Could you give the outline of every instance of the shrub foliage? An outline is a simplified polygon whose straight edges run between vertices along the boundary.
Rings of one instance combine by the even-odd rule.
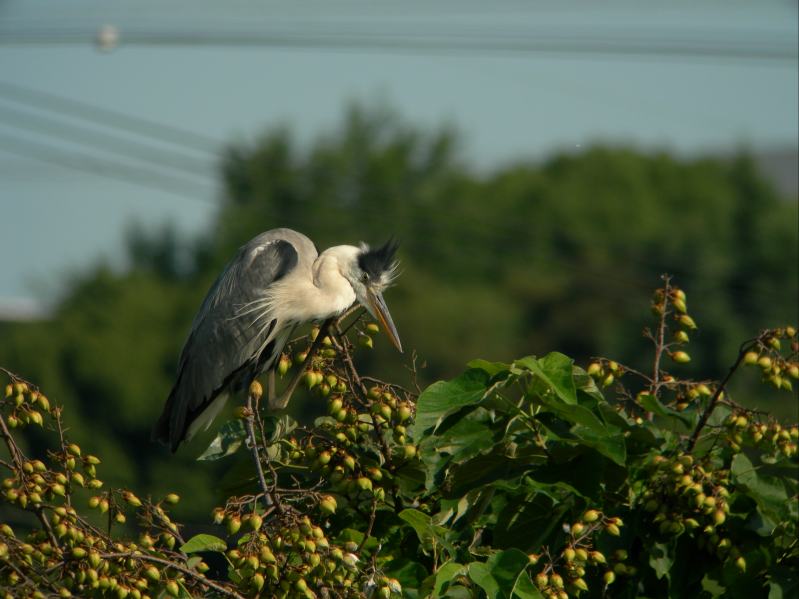
[[[299,379],[326,401],[327,414],[308,426],[268,412],[260,383],[254,383],[236,419],[224,423],[198,465],[246,451],[253,458],[230,469],[236,485],[211,515],[215,528],[192,536],[168,515],[179,495],[142,499],[127,489],[106,489],[100,479],[101,462],[70,441],[61,409],[34,385],[5,370],[9,380],[0,407],[0,433],[4,441],[0,542],[0,586],[8,597],[380,597],[505,598],[751,596],[786,597],[797,590],[797,429],[740,406],[728,393],[728,382],[748,366],[770,387],[790,392],[799,374],[799,340],[793,327],[766,330],[741,346],[724,381],[686,380],[678,372],[690,359],[686,344],[696,324],[688,313],[685,294],[666,278],[652,298],[651,371],[641,372],[601,357],[582,368],[560,352],[503,363],[475,360],[459,378],[435,383],[422,392],[360,375],[354,357],[372,346],[378,329],[352,313],[294,342],[280,362],[278,373]],[[37,439],[32,456],[22,451],[21,435]]]

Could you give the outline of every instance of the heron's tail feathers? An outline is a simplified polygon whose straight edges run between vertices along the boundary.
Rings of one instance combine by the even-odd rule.
[[[151,432],[151,440],[161,443],[170,447],[173,454],[176,450],[183,438],[182,434],[175,434],[172,425],[173,418],[172,417],[175,405],[175,391],[174,387],[168,398],[163,411]]]

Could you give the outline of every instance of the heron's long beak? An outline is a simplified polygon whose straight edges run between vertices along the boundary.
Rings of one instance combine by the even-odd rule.
[[[399,336],[387,307],[381,293],[367,290],[368,306],[370,313],[379,321],[392,343],[401,354],[402,348]]]

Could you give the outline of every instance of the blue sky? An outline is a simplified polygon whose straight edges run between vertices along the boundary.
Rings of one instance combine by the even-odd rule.
[[[133,219],[152,227],[171,219],[188,235],[210,225],[217,196],[213,151],[157,144],[164,152],[179,153],[198,166],[200,172],[184,173],[118,156],[53,134],[54,122],[153,144],[151,138],[111,129],[21,100],[12,90],[33,89],[199,134],[221,144],[255,137],[270,127],[287,123],[304,144],[337,124],[348,101],[387,102],[408,121],[430,127],[447,121],[462,130],[466,159],[484,171],[506,162],[605,142],[671,150],[687,155],[727,151],[744,146],[759,149],[797,146],[797,11],[795,2],[603,3],[379,3],[355,1],[339,3],[163,2],[0,1],[0,302],[16,299],[46,301],[56,295],[69,274],[102,257],[119,265],[125,228]],[[122,163],[151,184],[134,184],[44,162],[54,152],[87,167],[85,154]],[[91,42],[98,28],[108,22],[119,28],[121,44],[111,52],[99,52]],[[185,182],[178,194],[153,187],[155,170]],[[602,55],[584,48],[587,39],[614,48]],[[519,40],[519,46],[507,48],[507,40]]]

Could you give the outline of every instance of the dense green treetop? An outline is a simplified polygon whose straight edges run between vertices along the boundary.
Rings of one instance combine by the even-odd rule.
[[[159,230],[132,229],[127,241],[129,267],[118,271],[98,263],[71,279],[47,322],[0,324],[0,363],[41,384],[71,410],[74,437],[105,458],[112,483],[115,471],[129,485],[134,471],[140,487],[163,492],[181,470],[183,493],[196,493],[195,515],[207,512],[216,471],[193,463],[207,437],[174,458],[149,442],[149,430],[168,395],[180,349],[199,304],[217,273],[240,245],[262,230],[285,225],[303,231],[322,248],[341,243],[381,242],[393,234],[401,240],[402,274],[386,297],[406,348],[417,350],[421,384],[458,372],[467,360],[482,355],[502,360],[559,350],[583,362],[600,351],[638,367],[643,341],[628,334],[645,323],[648,294],[662,272],[671,272],[682,287],[704,302],[691,307],[703,327],[693,335],[692,365],[718,377],[731,357],[724,352],[763,328],[796,320],[797,203],[779,198],[745,155],[733,160],[679,159],[665,153],[646,153],[626,148],[596,147],[573,154],[560,154],[540,163],[520,162],[485,173],[459,158],[457,135],[447,128],[431,132],[407,125],[389,111],[353,109],[348,112],[339,130],[303,147],[284,129],[228,147],[221,165],[223,190],[214,227],[196,239],[182,239],[169,224]],[[412,353],[399,357],[383,343],[360,361],[366,372],[379,362],[382,375],[405,381]],[[323,410],[319,403],[296,398],[292,409],[302,419],[311,419]],[[787,417],[785,405],[766,400],[760,406]]]

